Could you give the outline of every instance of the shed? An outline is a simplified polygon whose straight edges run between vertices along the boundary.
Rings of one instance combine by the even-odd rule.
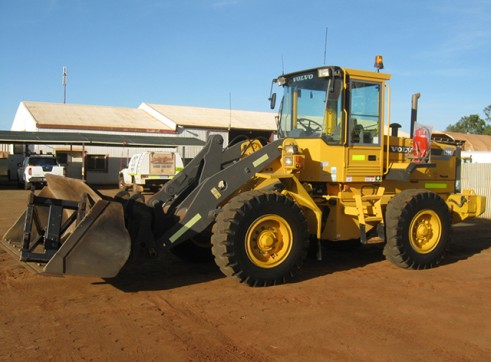
[[[35,102],[24,101],[20,103],[11,127],[12,131],[75,133],[76,132],[142,136],[190,138],[198,139],[205,142],[211,134],[221,134],[226,144],[240,136],[252,138],[262,137],[268,140],[276,129],[275,114],[270,112],[261,112],[152,104],[142,103],[139,108]],[[93,158],[104,159],[104,163],[100,162],[95,164],[105,164],[104,170],[86,170],[87,180],[92,183],[116,183],[119,170],[126,164],[133,154],[144,151],[140,148],[123,145],[93,145],[83,149],[79,146],[71,145],[30,145],[28,149],[16,146],[14,153],[23,154],[30,152],[56,153],[68,167],[68,176],[80,177],[83,152]],[[185,161],[194,158],[203,146],[188,144],[174,146],[172,150],[179,153]],[[155,150],[169,150],[166,146]],[[163,140],[162,144],[170,144]]]
[[[445,131],[441,132],[435,131],[433,135],[436,139],[440,138],[463,142],[462,149],[462,155],[465,160],[474,163],[491,163],[491,135],[483,135],[462,133]]]
[[[15,131],[68,130],[131,132],[147,134],[148,133],[175,133],[175,130],[169,127],[157,119],[146,112],[140,109],[105,106],[51,103],[37,102],[21,102],[18,109],[12,125],[11,130]]]
[[[276,120],[276,114],[272,112],[247,111],[243,110],[210,108],[168,105],[142,103],[139,108],[145,111],[159,120],[170,128],[175,129],[178,134],[187,137],[194,137],[206,141],[211,134],[220,134],[224,139],[225,144],[244,137],[270,139],[273,134],[277,129]],[[194,147],[187,147],[181,156],[186,159],[192,158],[199,152],[200,148]]]

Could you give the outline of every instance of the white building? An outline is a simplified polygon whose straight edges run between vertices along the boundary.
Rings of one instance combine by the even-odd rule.
[[[275,113],[260,112],[149,104],[142,103],[139,108],[130,108],[102,106],[33,102],[21,102],[11,127],[11,131],[20,131],[62,133],[78,132],[104,134],[132,135],[162,137],[195,138],[206,141],[210,134],[221,134],[226,144],[237,137],[242,136],[253,138],[260,137],[268,139],[276,129]],[[32,152],[55,153],[57,158],[67,166],[67,176],[78,178],[82,177],[83,156],[85,158],[85,177],[87,182],[97,184],[116,184],[118,172],[124,167],[131,155],[150,148],[127,147],[123,144],[111,146],[39,145],[32,144],[24,148],[16,146],[11,152],[17,154]],[[173,149],[178,152],[183,159],[191,159],[201,150],[202,146],[179,146]],[[153,148],[153,150],[168,150],[168,147]]]
[[[268,139],[277,128],[275,117],[275,113],[269,112],[262,112],[194,107],[167,105],[162,105],[142,103],[139,108],[144,111],[153,116],[167,126],[175,130],[179,136],[188,137],[195,137],[201,140],[206,141],[211,134],[220,134],[224,139],[225,146],[239,137],[245,136],[251,138],[255,138],[262,137]],[[191,147],[187,147],[182,154],[183,158],[194,158],[201,148]]]

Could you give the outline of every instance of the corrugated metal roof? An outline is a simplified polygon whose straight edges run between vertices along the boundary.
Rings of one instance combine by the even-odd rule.
[[[105,106],[69,104],[34,102],[22,102],[26,107],[36,121],[38,128],[56,128],[98,130],[114,130],[142,132],[159,132],[166,133],[175,131],[164,124],[141,109]]]
[[[188,145],[195,146],[203,146],[205,142],[196,138],[178,137],[150,136],[143,136],[119,134],[85,133],[73,132],[65,132],[61,133],[55,132],[34,132],[12,131],[0,131],[0,143],[11,144],[17,143],[46,144],[81,145],[115,146],[138,147],[171,147]]]
[[[182,126],[193,127],[218,128],[225,129],[229,128],[238,129],[246,129],[275,131],[277,128],[275,118],[276,113],[268,112],[263,112],[223,109],[195,107],[185,106],[163,105],[143,103],[147,106],[166,117],[178,125]]]
[[[456,132],[442,131],[441,132],[437,131],[433,131],[433,134],[437,135],[440,134],[446,135],[454,140],[458,140],[465,141],[463,148],[464,151],[491,151],[491,136],[487,135],[481,135],[461,133]]]

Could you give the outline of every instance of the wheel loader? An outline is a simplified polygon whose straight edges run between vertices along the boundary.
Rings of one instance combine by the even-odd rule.
[[[31,193],[26,211],[4,236],[3,245],[19,255],[21,261],[32,264],[42,273],[58,275],[69,274],[112,278],[135,255],[158,255],[165,248],[187,259],[206,258],[212,254],[217,265],[225,275],[249,286],[267,286],[287,282],[297,273],[312,245],[319,251],[321,242],[340,243],[349,241],[364,244],[376,237],[383,241],[385,257],[399,267],[414,269],[433,268],[441,263],[449,247],[451,225],[484,212],[485,198],[469,190],[460,190],[460,144],[431,140],[431,128],[417,123],[413,106],[410,137],[398,137],[398,124],[390,125],[390,74],[381,73],[381,59],[377,58],[377,72],[327,66],[281,75],[272,82],[284,90],[279,108],[277,136],[270,140],[244,138],[225,144],[221,135],[211,135],[200,153],[157,193],[145,198],[122,192],[113,198],[104,196],[80,180],[47,175],[47,185],[38,195]],[[275,109],[276,93],[270,93],[271,107]]]

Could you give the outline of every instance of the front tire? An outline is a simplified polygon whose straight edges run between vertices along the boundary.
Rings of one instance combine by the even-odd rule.
[[[301,209],[293,200],[281,194],[275,192],[249,191],[237,196],[224,206],[216,221],[212,231],[212,252],[215,257],[215,261],[225,275],[250,286],[266,286],[284,283],[295,275],[300,268],[307,253],[309,242],[307,222]]]
[[[449,245],[451,220],[449,209],[441,197],[435,193],[422,190],[405,190],[393,198],[388,204],[386,214],[386,244],[384,250],[384,254],[388,260],[401,267],[411,269],[427,269],[439,265],[446,255]]]

